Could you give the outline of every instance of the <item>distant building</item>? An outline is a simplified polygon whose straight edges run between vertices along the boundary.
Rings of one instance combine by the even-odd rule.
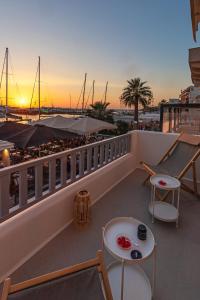
[[[185,89],[186,90],[181,90],[181,92],[180,96],[179,96],[182,103],[200,103],[200,87],[190,86]]]
[[[169,104],[173,104],[180,103],[180,99],[178,98],[170,98],[168,101]]]

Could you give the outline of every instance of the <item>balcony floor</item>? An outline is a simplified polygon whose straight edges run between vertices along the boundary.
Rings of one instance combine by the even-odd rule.
[[[81,230],[76,228],[73,223],[49,243],[40,251],[12,275],[13,282],[17,282],[74,264],[86,260],[95,256],[97,250],[102,248],[102,226],[106,224],[110,219],[120,216],[132,216],[146,223],[152,230],[158,245],[157,250],[157,283],[155,299],[164,300],[197,300],[199,293],[199,287],[200,269],[199,265],[200,241],[199,235],[200,229],[200,203],[197,198],[187,193],[181,192],[180,212],[180,225],[177,230],[174,223],[167,223],[156,221],[152,224],[150,215],[147,208],[150,195],[150,191],[149,186],[143,186],[142,183],[146,175],[142,170],[136,170],[118,185],[109,192],[92,207],[92,223],[86,228]],[[149,275],[152,267],[152,260],[151,258],[142,265]],[[113,259],[106,253],[106,263]]]

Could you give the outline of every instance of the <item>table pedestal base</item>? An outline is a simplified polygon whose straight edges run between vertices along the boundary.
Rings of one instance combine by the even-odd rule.
[[[139,265],[133,264],[125,264],[124,269],[124,295],[123,300],[151,300],[152,298],[152,291],[149,279],[143,270]],[[114,300],[120,300],[121,294],[121,284],[122,264],[119,262],[114,262],[109,266],[108,271],[108,275]]]
[[[154,204],[154,212],[153,210],[153,206],[152,202],[149,206],[149,211],[153,216],[154,217],[162,221],[169,222],[173,222],[177,221],[178,217],[178,211],[176,207],[171,204],[167,203],[163,201],[155,201]]]

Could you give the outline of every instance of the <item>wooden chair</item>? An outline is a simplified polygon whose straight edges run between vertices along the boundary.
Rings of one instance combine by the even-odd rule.
[[[145,184],[151,176],[159,173],[169,175],[175,177],[181,181],[181,187],[185,190],[192,193],[198,195],[197,181],[196,168],[196,162],[200,154],[200,136],[194,136],[182,133],[176,140],[173,144],[167,151],[161,159],[156,166],[149,165],[148,163],[142,161],[141,163],[148,175],[144,182]],[[192,171],[193,179],[193,189],[184,182],[182,181],[183,177],[188,171],[191,167]],[[168,193],[161,197],[158,193],[158,197],[162,200],[166,199]]]
[[[4,282],[1,300],[23,300],[27,299],[32,300],[78,300],[113,300],[112,294],[102,256],[102,251],[98,251],[96,258],[87,261],[73,266],[37,277],[17,284],[11,285],[11,279],[7,278]]]

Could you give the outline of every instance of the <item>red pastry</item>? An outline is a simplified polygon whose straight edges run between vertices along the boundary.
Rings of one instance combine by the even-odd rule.
[[[165,186],[167,183],[165,181],[161,180],[158,182],[158,183],[163,186]]]
[[[128,250],[131,248],[131,242],[129,238],[125,236],[121,235],[123,236],[119,236],[117,239],[117,243],[119,247],[123,249]]]

